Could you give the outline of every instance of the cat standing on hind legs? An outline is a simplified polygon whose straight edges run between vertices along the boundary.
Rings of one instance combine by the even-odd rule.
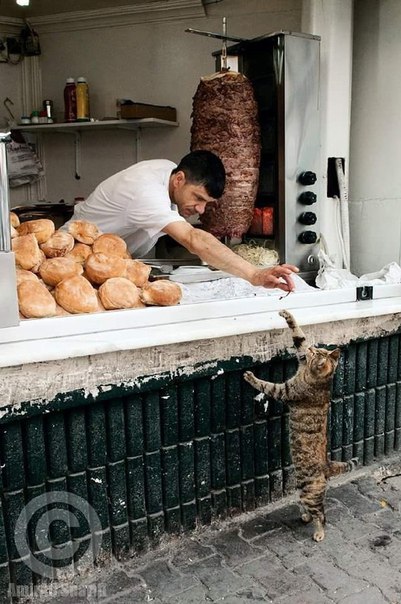
[[[328,478],[352,470],[357,463],[356,459],[346,462],[329,461],[327,457],[327,419],[331,395],[331,385],[340,355],[340,349],[329,351],[323,348],[312,347],[307,344],[305,335],[290,312],[283,310],[279,314],[285,319],[292,333],[293,342],[296,349],[299,366],[295,375],[284,383],[274,383],[257,379],[251,371],[246,371],[243,378],[256,389],[270,397],[287,403],[289,407],[290,441],[292,458],[296,475],[297,487],[300,491],[300,500],[304,510],[300,518],[305,522],[313,522],[314,528],[313,540],[321,542],[324,538],[324,526],[325,522],[324,501]]]

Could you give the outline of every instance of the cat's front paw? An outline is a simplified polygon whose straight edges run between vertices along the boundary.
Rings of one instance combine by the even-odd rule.
[[[243,376],[246,381],[251,384],[253,384],[256,378],[255,378],[254,374],[250,371],[245,371]]]
[[[294,322],[294,318],[292,314],[287,310],[283,309],[284,310],[279,311],[279,315],[286,320],[287,323],[292,323]]]

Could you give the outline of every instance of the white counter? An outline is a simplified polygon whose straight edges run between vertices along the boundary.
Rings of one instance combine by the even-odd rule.
[[[291,309],[301,326],[401,313],[401,284],[375,286],[373,300],[356,302],[356,289],[349,289],[325,291],[315,290],[304,293],[293,293],[287,296],[277,291],[266,297],[240,298],[233,300],[219,300],[172,307],[103,312],[94,314],[21,321],[19,326],[0,330],[0,367],[8,367],[25,364],[101,354],[119,351],[140,349],[177,343],[205,340],[285,328],[286,324],[277,311],[283,308]]]

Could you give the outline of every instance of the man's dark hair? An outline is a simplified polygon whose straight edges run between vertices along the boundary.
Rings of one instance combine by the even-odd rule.
[[[223,163],[218,156],[211,152],[206,150],[196,150],[184,156],[172,173],[180,171],[184,172],[186,178],[189,183],[204,186],[207,192],[212,198],[216,199],[220,198],[223,193],[225,184],[225,171]]]

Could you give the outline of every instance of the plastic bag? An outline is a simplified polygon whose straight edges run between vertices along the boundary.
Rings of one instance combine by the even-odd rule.
[[[28,144],[12,141],[6,144],[9,185],[11,189],[13,188],[27,184],[31,184],[37,181],[44,173],[43,167],[36,155]]]

